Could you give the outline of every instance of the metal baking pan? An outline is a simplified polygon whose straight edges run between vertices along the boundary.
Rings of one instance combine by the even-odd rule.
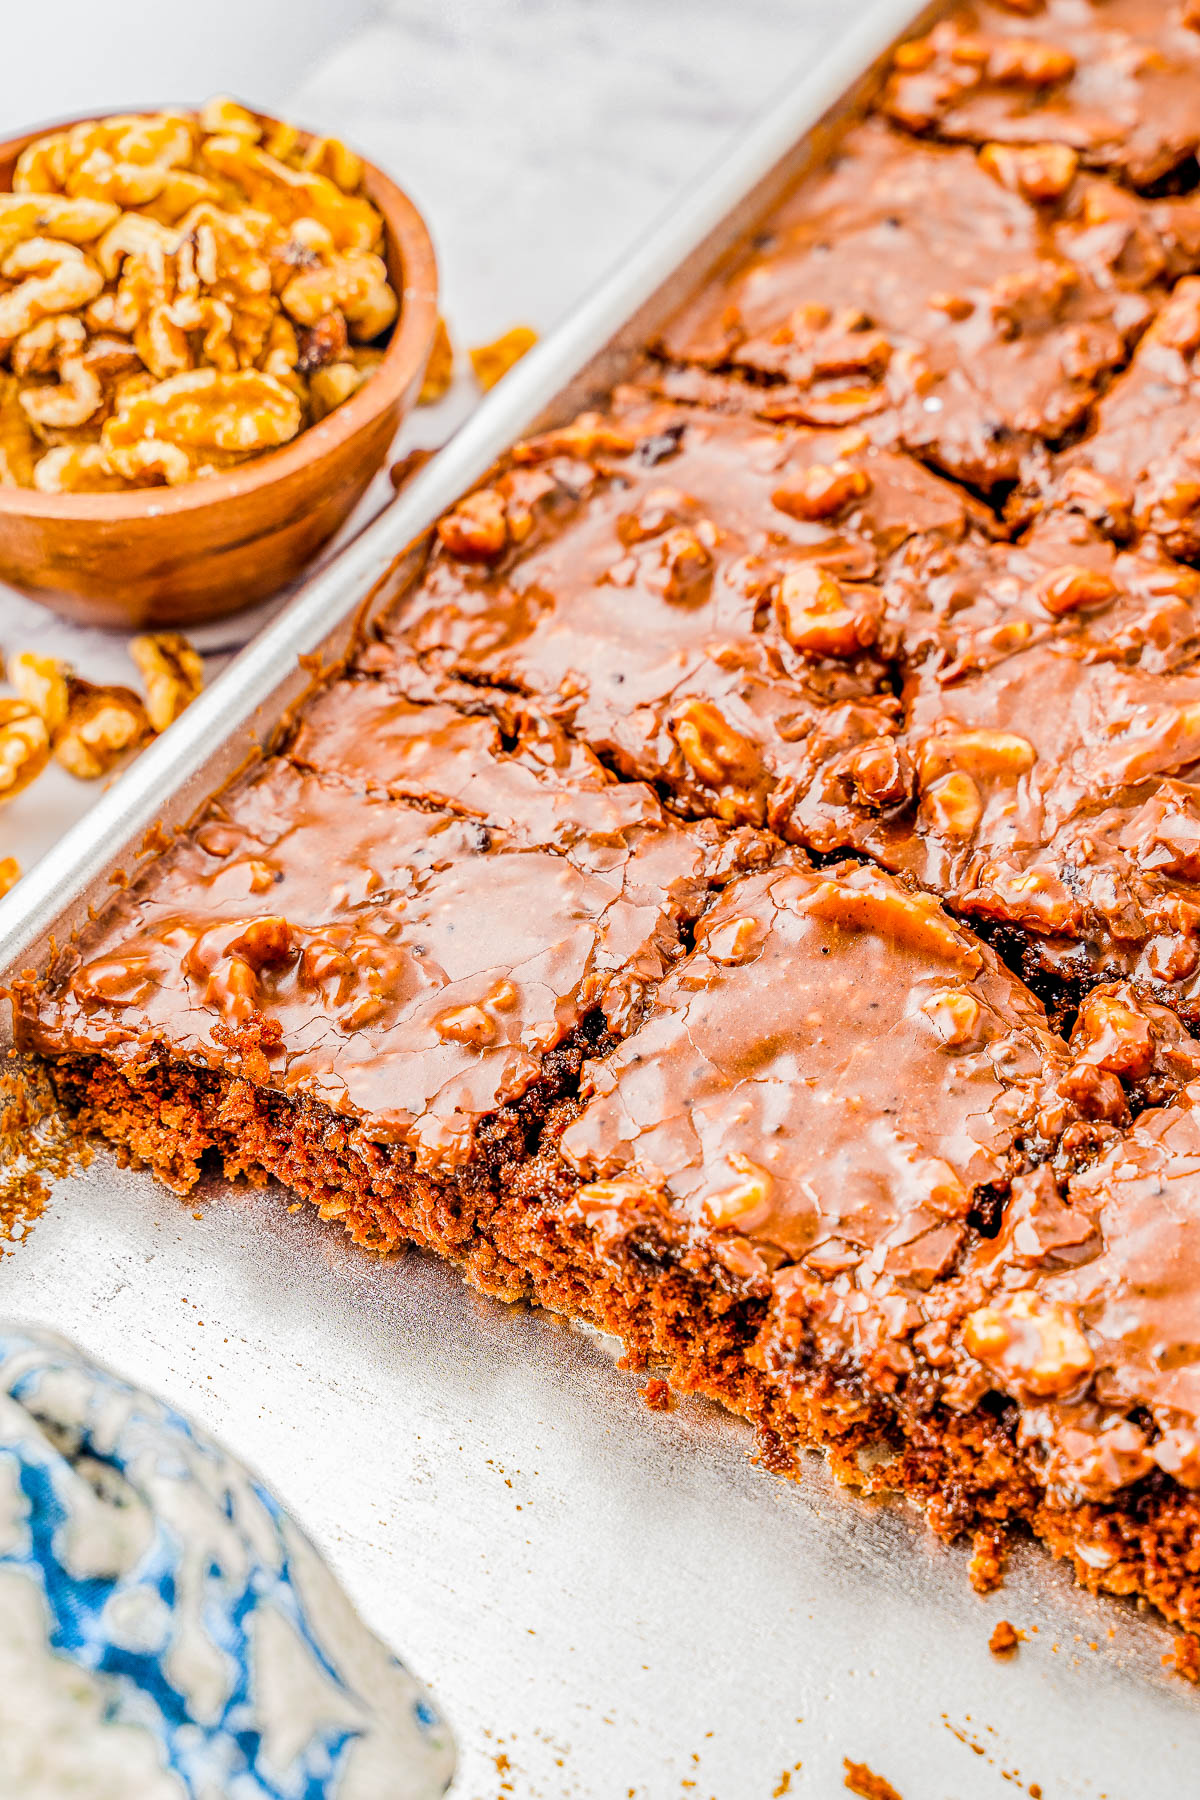
[[[1004,1800],[1040,1789],[1046,1800],[1128,1800],[1200,1792],[1200,1711],[1193,1693],[1161,1670],[1169,1633],[1133,1607],[1082,1595],[1042,1551],[1020,1547],[1005,1589],[983,1601],[967,1585],[966,1552],[937,1545],[913,1511],[837,1494],[816,1454],[799,1483],[763,1475],[748,1459],[749,1430],[700,1401],[652,1414],[605,1339],[472,1294],[453,1270],[419,1253],[372,1260],[283,1194],[212,1182],[188,1205],[105,1155],[63,1183],[28,1241],[0,1264],[0,1310],[50,1324],[194,1413],[273,1481],[333,1561],[367,1617],[433,1686],[461,1741],[461,1800],[746,1800],[843,1793],[843,1756],[871,1765],[908,1800]],[[573,317],[517,368],[384,515],[320,574],[0,906],[0,980],[38,965],[109,892],[114,869],[132,869],[148,828],[182,822],[273,732],[312,678],[312,660],[337,661],[362,619],[404,590],[429,523],[521,433],[560,421],[620,378],[650,333],[801,169],[827,155],[840,119],[860,107],[881,54],[932,16],[903,0],[872,0],[842,37]],[[1001,1616],[1028,1634],[1015,1659],[999,1664],[986,1641]]]

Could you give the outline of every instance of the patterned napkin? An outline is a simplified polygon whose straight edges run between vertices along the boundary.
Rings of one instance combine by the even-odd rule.
[[[48,1332],[0,1324],[0,1800],[363,1800],[432,1800],[448,1788],[455,1760],[450,1733],[421,1685],[367,1628],[315,1548],[257,1479],[182,1414],[93,1364],[70,1343]]]

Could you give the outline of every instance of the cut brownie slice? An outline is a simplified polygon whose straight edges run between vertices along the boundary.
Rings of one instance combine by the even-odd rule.
[[[519,835],[523,842],[569,854],[580,850],[589,868],[613,864],[626,861],[631,844],[640,841],[644,852],[652,838],[673,849],[683,840],[670,826],[660,803],[644,783],[616,781],[588,748],[527,706],[518,708],[500,697],[512,734],[507,746],[498,719],[482,709],[470,715],[444,704],[414,703],[374,680],[347,678],[332,684],[307,705],[287,754],[296,766],[339,778],[358,789],[437,807]]]
[[[883,110],[908,129],[978,143],[1068,146],[1092,166],[1115,171],[1139,187],[1158,182],[1194,156],[1200,139],[1195,97],[1200,85],[1200,41],[1195,10],[1186,0],[1022,0],[1016,4],[973,4],[959,7],[926,35],[899,46],[881,102]]]
[[[1191,560],[1200,559],[1200,293],[1200,278],[1182,280],[1140,343],[1131,362],[1097,406],[1093,428],[1071,449],[1029,465],[1024,485],[1010,500],[1010,512],[1018,521],[1047,506],[1078,511],[1119,541],[1139,531],[1156,534],[1170,553]]]
[[[85,935],[47,993],[29,993],[22,1022],[23,1042],[49,1055],[94,1055],[157,1093],[181,1086],[196,1095],[198,1139],[216,1136],[230,1068],[273,1093],[362,1125],[366,1138],[392,1144],[425,1170],[452,1169],[476,1156],[478,1131],[506,1109],[544,1102],[579,1053],[580,1032],[620,1034],[636,1016],[643,997],[680,950],[680,931],[742,855],[764,855],[761,841],[670,821],[647,789],[616,785],[578,756],[560,768],[521,747],[506,754],[482,720],[468,722],[476,742],[468,749],[453,717],[426,714],[424,751],[430,794],[452,794],[472,761],[477,771],[471,811],[350,793],[341,781],[271,759],[225,795]],[[195,1179],[195,1155],[178,1162],[166,1108],[160,1143],[150,1122],[133,1146],[175,1181]],[[545,826],[581,795],[576,826],[556,836]],[[103,1077],[92,1101],[103,1109]]]
[[[897,706],[885,657],[880,580],[901,549],[914,572],[939,547],[984,529],[983,513],[969,498],[907,457],[874,449],[858,434],[787,429],[626,395],[613,416],[588,418],[516,450],[512,465],[443,520],[425,579],[385,627],[388,642],[366,653],[359,664],[410,697],[451,697],[461,707],[521,705],[531,698],[621,773],[657,783],[687,813],[771,825],[819,849],[835,845],[846,794],[892,792]]]
[[[1152,298],[1166,294],[1165,279],[1195,267],[1200,238],[1200,209],[1192,202],[1150,204],[1099,180],[1075,177],[1072,160],[1031,199],[1025,195],[1031,179],[1001,146],[987,152],[915,143],[874,120],[850,132],[831,168],[796,188],[733,267],[708,284],[664,331],[661,345],[667,357],[778,381],[759,398],[764,414],[820,425],[860,421],[876,441],[902,445],[981,489],[1013,481],[1041,442],[1058,440],[1082,422],[1091,403],[1152,316]]]
[[[1014,1171],[1045,1154],[1061,1134],[1069,1110],[1056,1091],[1067,1062],[1040,1006],[995,956],[927,894],[914,893],[879,871],[848,863],[821,870],[786,864],[735,881],[700,921],[694,951],[660,985],[648,1018],[614,1053],[584,1069],[582,1112],[561,1137],[561,1155],[584,1183],[572,1202],[609,1246],[647,1231],[685,1254],[704,1244],[729,1274],[764,1293],[789,1286],[798,1268],[864,1297],[846,1310],[859,1350],[878,1339],[901,1344],[922,1322],[919,1296],[954,1266],[973,1232],[990,1220]]]
[[[946,1331],[982,1370],[979,1381],[1009,1397],[1014,1436],[1035,1464],[1044,1490],[1036,1527],[1087,1584],[1120,1593],[1146,1593],[1167,1615],[1193,1624],[1200,1614],[1200,1318],[1196,1243],[1200,1226],[1200,1086],[1192,1085],[1170,1106],[1144,1111],[1101,1159],[1065,1180],[1047,1168],[1018,1178],[999,1235],[974,1246],[947,1301]]]
[[[1200,1162],[1199,1087],[1166,1112],[1143,1114],[1124,1139],[1102,1126],[1091,1143],[1061,1098],[1087,1066],[1118,1065],[1129,1080],[1197,1068],[1197,1052],[1163,1010],[1112,990],[1093,1006],[1070,1073],[1037,1005],[992,954],[934,903],[865,868],[778,868],[735,881],[703,919],[694,952],[667,975],[643,1024],[608,1057],[584,1067],[582,1111],[561,1136],[561,1156],[580,1182],[564,1211],[585,1221],[600,1252],[621,1269],[668,1257],[760,1298],[757,1332],[745,1358],[764,1375],[751,1407],[772,1461],[786,1466],[810,1436],[833,1443],[847,1479],[921,1494],[942,1528],[1025,1519],[1093,1585],[1149,1594],[1171,1618],[1200,1617],[1199,1505],[1189,1489],[1200,1487],[1200,1327],[1192,1252]],[[1070,1155],[1104,1150],[1100,1161],[1069,1177]],[[894,1453],[884,1462],[857,1454],[881,1436]]]

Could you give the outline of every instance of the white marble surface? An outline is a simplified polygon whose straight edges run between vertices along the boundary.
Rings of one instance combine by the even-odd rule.
[[[12,132],[28,121],[91,108],[230,90],[350,140],[410,189],[431,223],[440,259],[445,312],[462,342],[483,342],[517,321],[550,329],[776,90],[853,14],[855,0],[833,7],[816,0],[396,0],[209,0],[199,9],[189,0],[112,0],[103,8],[78,0],[20,9],[8,0],[0,125]],[[67,657],[89,680],[133,680],[123,637],[72,627],[0,584],[0,652],[32,648]],[[97,790],[54,768],[0,814],[0,856],[15,854],[26,868],[91,804]],[[445,403],[412,419],[398,445],[441,443],[475,401],[472,383],[463,376]],[[265,614],[263,608],[200,634],[212,674]],[[381,479],[351,525],[360,526],[391,492]]]

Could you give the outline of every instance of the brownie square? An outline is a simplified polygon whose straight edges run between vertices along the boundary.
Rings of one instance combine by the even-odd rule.
[[[1200,347],[1200,279],[1181,280],[1137,348],[1130,364],[1099,403],[1090,426],[1079,442],[1060,454],[1031,464],[1021,488],[1010,500],[1010,514],[1019,521],[1046,509],[1078,512],[1120,542],[1138,533],[1153,534],[1170,554],[1188,560],[1200,560],[1200,379],[1196,355]]]
[[[836,847],[847,794],[890,792],[897,721],[881,584],[901,551],[908,569],[972,532],[985,534],[988,520],[972,499],[905,456],[880,450],[858,433],[791,429],[739,415],[684,408],[628,393],[612,415],[588,417],[517,450],[511,463],[445,520],[424,580],[383,626],[385,642],[364,653],[359,666],[403,693],[472,707],[534,704],[620,774],[654,783],[680,812],[770,827],[817,849]]]
[[[1169,1105],[1146,1109],[1100,1157],[1067,1178],[1046,1168],[1017,1179],[1001,1230],[991,1242],[979,1242],[964,1261],[949,1312],[993,1382],[1020,1408],[1020,1433],[1042,1459],[1045,1478],[1058,1493],[1102,1504],[1164,1473],[1192,1492],[1200,1486],[1200,1333],[1197,1329],[1197,1232],[1200,1225],[1200,1086],[1193,1082]],[[1056,1385],[1037,1364],[1049,1331],[1085,1332],[1073,1342],[1079,1365],[1074,1381]],[[1163,1578],[1194,1592],[1198,1581],[1189,1558],[1163,1556]],[[1120,1540],[1100,1530],[1095,1536],[1112,1551]],[[1109,1034],[1109,1054],[1121,1044]]]
[[[1018,930],[1029,961],[1052,967],[1074,989],[1125,974],[1196,1016],[1200,959],[1200,663],[1160,668],[1092,657],[1070,637],[1049,639],[945,684],[930,665],[911,676],[903,751],[912,779],[914,797],[902,806],[864,819],[858,845],[887,867],[909,872],[970,918]]]
[[[474,753],[475,766],[491,763],[492,804],[484,811],[400,803],[272,758],[214,803],[81,942],[25,1024],[31,1045],[57,1051],[100,1051],[114,1066],[138,1069],[166,1057],[205,1070],[241,1069],[262,1087],[317,1103],[431,1168],[469,1160],[481,1125],[535,1091],[551,1092],[586,1018],[611,1035],[626,1029],[646,990],[681,949],[680,929],[703,908],[711,886],[736,866],[746,840],[670,821],[649,792],[623,787],[604,829],[576,831],[552,848],[537,841],[548,792],[569,796],[572,774],[519,754],[511,760],[484,736]],[[452,773],[437,781],[439,726],[453,740],[452,722],[433,716],[426,745],[431,788],[454,786]]]
[[[609,1243],[645,1228],[683,1250],[703,1242],[734,1277],[768,1289],[798,1268],[864,1294],[856,1329],[904,1338],[897,1317],[908,1305],[919,1328],[917,1297],[955,1264],[981,1203],[1056,1142],[1071,1114],[1056,1088],[1066,1068],[1065,1048],[1049,1029],[1042,1008],[994,955],[932,899],[871,868],[844,863],[819,870],[788,861],[733,882],[697,925],[694,950],[659,984],[645,1020],[612,1054],[584,1067],[581,1111],[561,1137],[561,1155],[585,1184],[573,1201]]]
[[[880,108],[909,130],[976,143],[1070,146],[1089,166],[1112,171],[1140,188],[1164,180],[1193,159],[1200,139],[1195,100],[1200,78],[1200,20],[1187,0],[1010,0],[957,7],[925,36],[905,42],[895,51]]]

